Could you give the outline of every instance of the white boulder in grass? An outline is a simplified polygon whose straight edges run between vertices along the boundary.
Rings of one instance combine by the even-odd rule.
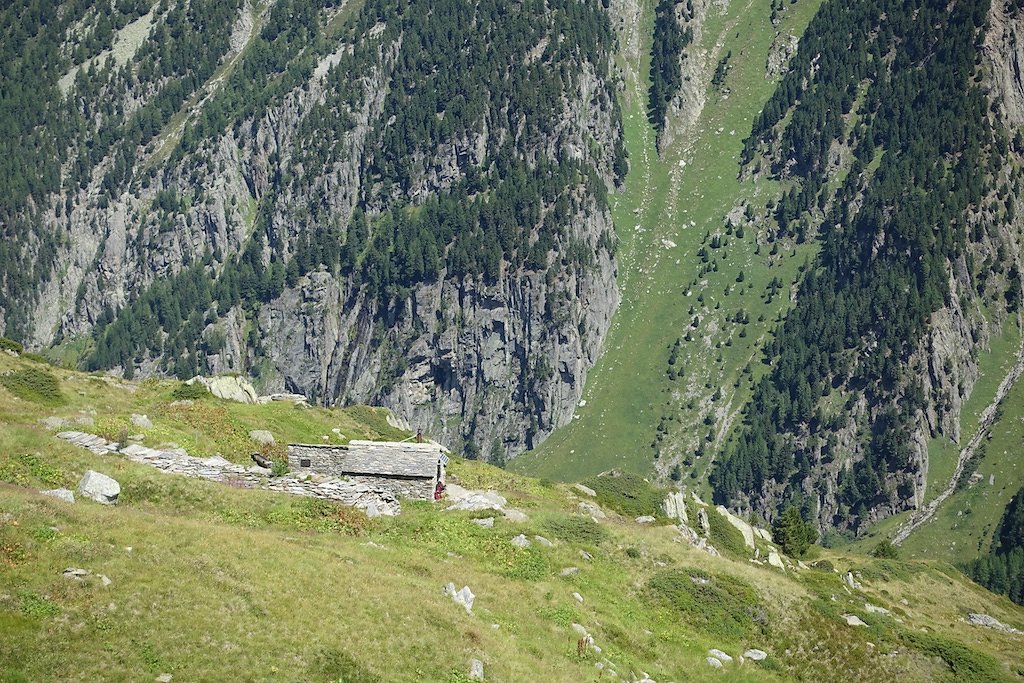
[[[116,504],[120,491],[120,484],[111,477],[92,470],[87,470],[80,481],[78,487],[79,494],[102,504],[109,505]]]

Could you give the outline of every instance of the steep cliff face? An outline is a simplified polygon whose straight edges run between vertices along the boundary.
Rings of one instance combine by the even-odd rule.
[[[39,283],[35,298],[7,293],[5,311],[26,310],[13,331],[36,346],[93,338],[88,364],[130,374],[216,372],[250,373],[264,389],[301,391],[322,404],[382,403],[449,445],[503,460],[529,447],[570,419],[619,299],[615,285],[614,234],[607,205],[617,155],[622,166],[620,118],[609,73],[612,36],[605,12],[573,1],[515,6],[445,1],[396,6],[374,1],[354,10],[342,2],[296,1],[256,6],[238,3],[209,69],[187,64],[191,51],[142,45],[139,57],[119,69],[87,71],[70,90],[67,103],[95,134],[112,136],[132,127],[150,104],[164,113],[137,126],[144,132],[113,143],[79,182],[64,181],[63,191],[33,198],[22,208],[59,236],[54,277]],[[202,36],[201,13],[217,5],[164,3],[152,19],[154,41],[171,20],[183,36]],[[162,99],[178,72],[192,75],[180,98]],[[98,97],[114,101],[104,117],[93,116]]]

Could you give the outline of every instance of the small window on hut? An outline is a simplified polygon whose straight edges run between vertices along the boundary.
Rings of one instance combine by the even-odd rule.
[[[306,458],[301,458],[299,463],[300,467],[307,468],[311,466],[311,462],[310,459]]]

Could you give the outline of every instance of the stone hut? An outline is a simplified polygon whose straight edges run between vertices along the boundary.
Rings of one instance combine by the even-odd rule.
[[[312,473],[347,479],[367,486],[374,490],[390,492],[399,497],[431,501],[438,480],[444,482],[446,460],[439,445],[413,442],[383,442],[354,440],[345,445],[288,444],[288,469],[297,474]]]

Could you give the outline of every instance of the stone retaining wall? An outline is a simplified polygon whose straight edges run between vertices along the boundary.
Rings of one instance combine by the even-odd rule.
[[[271,478],[269,470],[256,466],[246,467],[232,463],[221,457],[200,458],[184,454],[180,451],[163,451],[135,444],[120,448],[118,444],[88,433],[70,431],[58,433],[58,437],[99,455],[118,454],[134,462],[151,466],[165,472],[215,481],[245,488],[262,489],[302,496],[333,500],[362,509],[370,514],[397,515],[400,511],[398,496],[390,487],[385,488],[369,482],[325,477],[298,478],[291,476]]]

